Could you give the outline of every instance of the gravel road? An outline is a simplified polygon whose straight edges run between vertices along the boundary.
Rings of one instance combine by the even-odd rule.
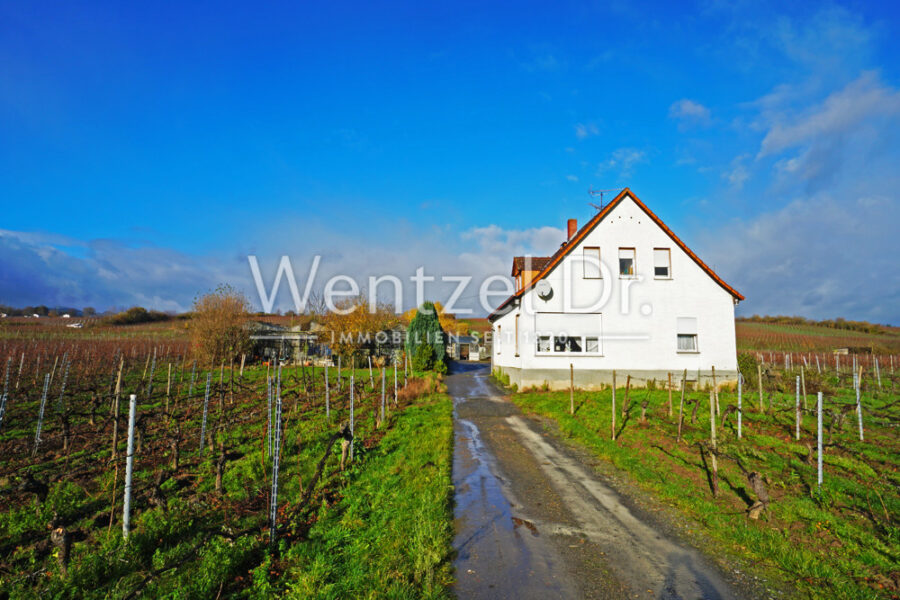
[[[722,599],[757,597],[749,591],[742,592],[696,550],[670,536],[664,524],[644,513],[605,482],[600,475],[538,423],[524,416],[490,380],[488,366],[457,363],[446,381],[455,406],[455,442],[453,476],[456,493],[456,595],[462,599],[601,598]]]

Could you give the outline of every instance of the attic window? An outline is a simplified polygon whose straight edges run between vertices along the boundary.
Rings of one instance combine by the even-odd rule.
[[[600,247],[585,247],[584,250],[583,260],[584,276],[585,279],[598,279],[602,277],[600,263]]]
[[[667,279],[671,278],[671,260],[670,249],[666,248],[654,248],[654,277],[658,279]]]
[[[630,278],[635,276],[636,272],[636,261],[635,254],[636,252],[634,248],[619,248],[619,269],[620,277]]]

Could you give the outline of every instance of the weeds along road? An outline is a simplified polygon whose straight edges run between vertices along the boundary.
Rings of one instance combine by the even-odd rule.
[[[455,492],[456,595],[461,599],[478,598],[542,599],[553,598],[690,598],[723,599],[744,597],[698,552],[666,535],[662,526],[641,515],[589,467],[538,424],[524,416],[491,381],[488,366],[455,363],[446,384],[454,401],[455,439],[453,469]]]

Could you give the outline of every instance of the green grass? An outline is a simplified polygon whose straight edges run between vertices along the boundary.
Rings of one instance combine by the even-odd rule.
[[[406,409],[403,421],[386,436],[368,458],[366,468],[354,483],[352,489],[335,508],[322,508],[307,543],[296,545],[286,552],[285,565],[290,596],[300,598],[438,598],[446,596],[446,587],[452,579],[447,557],[453,533],[451,505],[449,501],[452,433],[450,401],[444,395],[429,405]]]
[[[281,530],[275,548],[268,545],[267,507],[272,463],[263,450],[266,415],[265,368],[247,368],[234,396],[224,401],[224,428],[217,434],[219,395],[212,393],[207,433],[239,456],[225,467],[221,495],[215,492],[215,448],[197,453],[205,372],[198,375],[193,398],[187,398],[189,367],[176,398],[171,401],[182,432],[180,467],[172,471],[166,437],[172,426],[163,420],[165,373],[158,367],[152,398],[139,402],[138,412],[147,415],[148,429],[143,447],[135,459],[135,496],[131,536],[123,543],[120,524],[123,469],[120,464],[115,524],[107,531],[114,470],[108,462],[110,427],[90,426],[82,409],[91,389],[89,382],[71,386],[70,404],[80,412],[75,418],[76,446],[67,457],[59,451],[55,394],[51,391],[45,425],[45,441],[36,460],[30,457],[39,392],[24,390],[15,397],[0,437],[0,487],[16,500],[0,506],[0,597],[123,598],[138,591],[145,597],[199,598],[224,597],[442,597],[449,582],[452,527],[450,468],[452,452],[452,404],[432,383],[409,382],[425,390],[425,395],[388,406],[388,420],[377,430],[374,421],[381,385],[357,395],[355,459],[345,471],[339,471],[340,442],[332,448],[309,509],[293,514],[325,451],[327,440],[349,416],[347,389],[332,389],[330,421],[325,418],[321,368],[317,374],[318,387],[305,394],[298,370],[283,370],[285,426],[280,475]],[[49,523],[54,517],[75,536],[67,575],[62,574],[49,539]],[[12,490],[27,471],[50,485],[46,501]],[[164,506],[151,507],[149,489],[160,471],[171,477],[163,484]],[[131,365],[124,391],[139,391],[143,363]],[[356,369],[357,381],[368,383],[368,369]],[[393,397],[389,372],[388,399]],[[337,369],[328,370],[334,382]]]
[[[715,546],[710,552],[744,558],[759,565],[770,579],[786,581],[810,598],[859,598],[890,597],[898,593],[900,554],[900,498],[897,493],[900,444],[893,426],[899,418],[896,395],[866,390],[865,397],[866,441],[858,441],[855,411],[847,415],[843,427],[829,432],[830,414],[825,418],[826,445],[823,487],[817,487],[815,464],[806,464],[807,442],[815,446],[815,418],[811,413],[803,416],[801,442],[793,440],[793,394],[773,394],[771,412],[756,413],[756,394],[744,396],[743,439],[737,440],[735,414],[730,415],[725,426],[718,422],[719,496],[713,497],[699,445],[710,439],[709,392],[688,393],[687,398],[700,400],[696,424],[690,424],[690,410],[686,409],[683,442],[676,442],[679,393],[673,393],[674,417],[667,417],[667,392],[634,389],[630,393],[632,403],[623,424],[622,413],[617,414],[618,440],[611,441],[611,391],[575,392],[576,415],[569,415],[569,392],[524,391],[510,396],[524,411],[554,420],[562,434],[629,475],[629,479],[698,524]],[[771,504],[759,522],[747,518],[746,509],[757,498],[738,462],[748,471],[757,471],[766,477]],[[838,390],[827,397],[826,411],[854,401],[851,390]],[[720,392],[720,410],[736,403],[736,393]],[[640,423],[641,403],[648,400],[647,423]],[[616,391],[619,412],[624,398],[624,388]]]

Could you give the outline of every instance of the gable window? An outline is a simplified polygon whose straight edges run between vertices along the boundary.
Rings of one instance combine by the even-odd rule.
[[[600,263],[600,247],[585,247],[584,250],[583,260],[584,276],[585,279],[598,279],[602,277]]]
[[[677,352],[682,353],[699,353],[697,329],[697,318],[693,317],[678,317],[676,326],[677,332]]]
[[[620,277],[634,277],[636,273],[636,265],[635,248],[619,248],[619,271]]]
[[[654,262],[654,277],[658,279],[667,279],[671,278],[671,256],[669,248],[655,248],[653,252]]]

